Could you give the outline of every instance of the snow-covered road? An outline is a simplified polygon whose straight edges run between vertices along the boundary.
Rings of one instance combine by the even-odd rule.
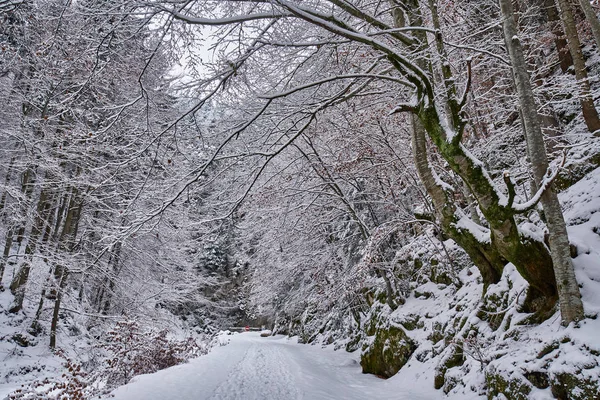
[[[129,384],[117,389],[114,394],[116,400],[285,400],[304,399],[309,400],[428,399],[433,397],[423,395],[417,396],[413,391],[400,389],[390,381],[386,381],[371,375],[362,374],[354,355],[341,351],[299,344],[284,337],[261,338],[257,333],[245,333],[229,336],[232,340],[228,345],[215,348],[212,352],[188,363],[152,374],[137,377]]]

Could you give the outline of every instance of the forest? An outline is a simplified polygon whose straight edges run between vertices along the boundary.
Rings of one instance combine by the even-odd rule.
[[[216,343],[216,332],[237,326],[260,326],[306,343],[359,353],[362,372],[434,387],[441,398],[596,399],[600,390],[600,130],[600,4],[589,0],[0,0],[0,399],[86,399],[105,395],[138,376],[204,356]]]

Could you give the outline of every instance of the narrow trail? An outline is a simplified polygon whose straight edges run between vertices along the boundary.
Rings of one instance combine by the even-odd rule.
[[[293,375],[293,366],[278,346],[268,346],[252,345],[246,352],[242,360],[216,389],[211,399],[218,400],[231,400],[247,398],[247,396],[259,395],[264,391],[274,398],[287,399],[300,398],[299,393],[295,386]]]
[[[256,333],[244,333],[231,336],[231,344],[215,348],[210,354],[198,358],[185,365],[178,366],[153,374],[136,377],[132,382],[113,392],[115,400],[302,400],[354,400],[377,399],[431,399],[431,397],[417,395],[408,390],[401,390],[395,385],[371,375],[363,375],[354,354],[306,345],[300,345],[283,337],[262,338]]]

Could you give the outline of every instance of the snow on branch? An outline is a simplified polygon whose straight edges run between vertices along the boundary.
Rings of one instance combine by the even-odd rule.
[[[401,30],[394,29],[383,22],[374,16],[367,13],[361,10],[356,6],[344,0],[328,0],[333,4],[337,6],[349,14],[364,21],[374,27],[380,29],[384,32],[389,33],[404,44],[409,46],[414,44],[415,40],[412,38],[403,34]]]
[[[388,115],[392,115],[394,114],[408,112],[415,113],[417,110],[418,106],[419,105],[413,102],[414,103],[402,103],[397,106],[388,113]]]
[[[474,47],[466,45],[460,45],[455,43],[449,42],[444,40],[444,44],[459,49],[467,50],[487,55],[501,62],[506,65],[510,65],[510,62],[504,57],[487,50]]]
[[[455,227],[459,230],[464,230],[470,233],[479,243],[486,244],[491,244],[491,233],[489,229],[476,223],[470,218],[466,214],[460,213],[458,222],[454,223]]]
[[[535,195],[528,201],[524,203],[512,206],[512,209],[517,212],[525,212],[530,210],[536,206],[545,192],[551,185],[558,175],[560,171],[564,165],[566,160],[566,152],[563,152],[563,157],[561,163],[553,173],[550,167],[549,167],[542,182],[539,184],[539,188]]]
[[[312,87],[321,85],[325,83],[331,82],[336,80],[364,78],[389,80],[409,87],[414,88],[413,84],[405,80],[397,78],[392,76],[379,74],[371,74],[366,73],[362,74],[348,74],[329,77],[321,80],[308,83],[307,84],[295,87],[287,91],[276,93],[259,96],[260,98],[269,99],[273,99],[287,96],[299,91]]]
[[[434,98],[433,87],[427,73],[413,62],[409,60],[402,54],[384,42],[378,41],[367,35],[353,29],[341,21],[332,16],[322,14],[314,10],[309,9],[285,0],[280,0],[279,3],[296,16],[324,29],[330,32],[351,40],[371,46],[374,49],[380,51],[386,55],[399,72],[403,74],[414,85],[422,87],[430,99]]]
[[[276,47],[288,47],[292,48],[309,47],[316,47],[330,45],[339,45],[351,43],[351,40],[326,40],[318,41],[296,42],[290,41],[286,42],[267,40],[260,39],[258,42],[271,46]]]
[[[13,10],[19,6],[25,3],[25,0],[1,0],[0,3],[0,13],[8,12]]]
[[[293,16],[289,13],[282,12],[260,13],[219,18],[209,18],[195,17],[183,14],[177,11],[162,7],[162,10],[172,15],[176,19],[190,24],[210,26],[218,26],[227,25],[246,22],[255,20],[274,19],[280,19],[278,18]]]

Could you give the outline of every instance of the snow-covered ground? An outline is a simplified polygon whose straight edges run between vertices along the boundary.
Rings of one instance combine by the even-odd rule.
[[[264,338],[257,333],[244,333],[228,336],[232,339],[228,345],[215,347],[212,352],[188,363],[151,374],[135,377],[132,382],[113,391],[116,400],[238,400],[286,400],[301,399],[312,400],[419,399],[439,399],[442,394],[430,387],[400,387],[392,380],[387,381],[371,375],[362,374],[355,355],[341,350],[335,351],[331,348],[298,344],[296,340],[280,336]]]

